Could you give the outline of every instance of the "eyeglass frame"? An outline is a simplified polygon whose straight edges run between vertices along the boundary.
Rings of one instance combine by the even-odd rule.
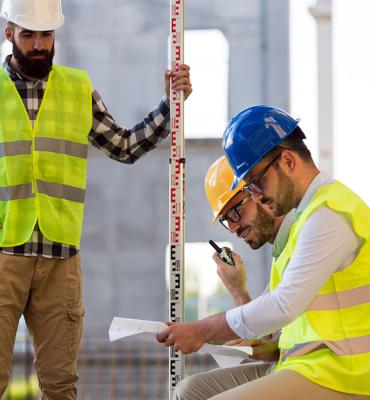
[[[227,211],[226,214],[221,216],[218,220],[221,224],[224,227],[228,230],[230,230],[230,229],[227,225],[229,220],[233,223],[238,223],[241,219],[240,211],[240,207],[244,206],[246,204],[253,199],[249,198],[251,197],[246,197],[243,199],[238,203]],[[235,213],[236,217],[237,218],[230,218],[228,214],[230,213],[231,212]]]
[[[276,161],[281,157],[282,152],[281,152],[273,158],[257,175],[257,176],[251,178],[248,183],[245,184],[242,189],[245,193],[247,193],[251,195],[256,194],[260,194],[264,192],[260,185],[260,182],[263,177],[274,163]]]

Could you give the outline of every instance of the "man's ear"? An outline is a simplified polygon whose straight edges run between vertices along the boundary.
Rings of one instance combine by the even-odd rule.
[[[295,152],[288,149],[285,149],[281,154],[280,162],[279,164],[285,173],[291,173],[295,170],[297,163],[297,155]]]
[[[5,36],[8,41],[13,42],[14,34],[14,30],[10,27],[9,26],[5,28]]]

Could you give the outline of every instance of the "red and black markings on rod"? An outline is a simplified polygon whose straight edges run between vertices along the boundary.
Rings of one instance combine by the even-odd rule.
[[[184,272],[184,219],[185,199],[184,201],[185,177],[184,138],[183,131],[184,109],[184,98],[183,93],[179,93],[171,89],[171,96],[170,100],[171,106],[171,139],[170,162],[170,191],[169,195],[170,199],[170,280],[169,303],[169,320],[172,322],[182,322],[184,319],[184,284],[183,280]],[[184,0],[171,0],[171,19],[170,30],[171,60],[171,69],[177,72],[184,59],[183,26],[183,20]],[[169,351],[169,396],[172,398],[173,391],[180,380],[182,379],[184,371],[184,358],[173,346]]]

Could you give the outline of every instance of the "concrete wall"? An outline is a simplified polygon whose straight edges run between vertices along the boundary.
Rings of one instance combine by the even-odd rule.
[[[168,144],[164,144],[133,166],[120,165],[94,150],[90,154],[84,236],[82,246],[84,280],[84,295],[87,313],[86,327],[108,326],[113,315],[152,319],[167,319],[167,295],[165,285],[165,249],[168,239]],[[63,0],[66,25],[58,32],[57,61],[69,66],[87,69],[91,75],[93,83],[117,121],[128,127],[140,120],[159,100],[163,93],[163,72],[167,64],[167,37],[169,30],[169,2],[162,0]],[[230,116],[248,105],[259,103],[272,103],[285,109],[289,108],[289,87],[288,0],[186,0],[186,29],[221,29],[230,43],[229,110]],[[208,168],[222,153],[220,140],[187,140],[186,241],[230,240],[231,236],[219,225],[210,226],[210,212],[203,190],[204,177]],[[247,257],[249,288],[254,295],[260,292],[267,282],[270,259],[269,248],[253,252],[234,239],[235,249]]]

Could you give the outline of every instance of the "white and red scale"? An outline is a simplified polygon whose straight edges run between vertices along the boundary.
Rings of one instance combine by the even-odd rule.
[[[170,269],[169,312],[169,320],[172,322],[184,322],[184,237],[185,187],[184,126],[184,95],[183,91],[177,92],[171,89],[170,107],[171,133],[171,140],[169,182],[169,201],[170,205],[169,214],[169,222],[170,230],[169,234],[170,252]],[[184,61],[184,0],[171,0],[170,38],[171,54],[171,70],[178,71],[179,67]],[[174,389],[178,383],[183,378],[184,368],[184,357],[179,351],[172,347],[169,350],[169,398],[172,399]]]

